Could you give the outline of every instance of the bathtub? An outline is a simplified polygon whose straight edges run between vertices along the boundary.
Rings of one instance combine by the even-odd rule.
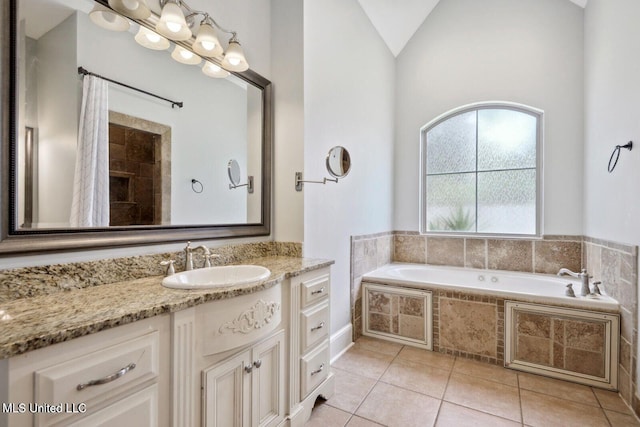
[[[393,263],[363,275],[361,321],[363,335],[374,337],[448,354],[504,366],[513,369],[613,390],[617,390],[620,338],[620,318],[618,302],[605,294],[595,298],[579,296],[581,284],[579,280],[551,275],[411,264]],[[576,297],[567,297],[565,293],[567,283],[572,283]]]
[[[566,276],[560,277],[552,275],[513,272],[496,270],[485,270],[416,264],[392,263],[363,275],[363,281],[374,283],[390,284],[413,288],[433,288],[464,292],[474,294],[485,295],[522,300],[543,304],[553,304],[609,311],[619,311],[619,305],[616,300],[606,295],[602,285],[601,289],[602,295],[596,298],[580,296],[581,284],[579,280]],[[569,297],[565,295],[567,283],[572,283],[576,297]]]

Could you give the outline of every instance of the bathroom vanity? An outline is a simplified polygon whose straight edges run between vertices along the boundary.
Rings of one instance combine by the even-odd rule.
[[[333,393],[333,378],[329,369],[329,327],[330,261],[277,256],[253,259],[251,263],[269,268],[272,275],[265,281],[245,286],[193,291],[170,289],[161,286],[162,277],[158,276],[74,290],[69,292],[18,299],[0,304],[3,332],[0,339],[0,399],[3,403],[0,426],[124,426],[301,426],[307,420],[317,396],[330,397]]]

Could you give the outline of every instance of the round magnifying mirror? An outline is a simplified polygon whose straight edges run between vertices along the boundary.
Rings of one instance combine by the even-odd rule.
[[[240,183],[241,176],[240,167],[238,163],[235,159],[231,159],[228,163],[228,173],[229,179],[232,185],[235,186],[239,185]]]
[[[326,166],[329,174],[335,178],[342,178],[346,176],[349,172],[351,168],[350,154],[347,149],[341,146],[336,146],[331,148],[327,156],[326,161]]]

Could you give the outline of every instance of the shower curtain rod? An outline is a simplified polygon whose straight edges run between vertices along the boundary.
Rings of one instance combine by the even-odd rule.
[[[94,76],[104,80],[145,94],[171,103],[172,108],[176,107],[181,108],[183,107],[183,102],[174,101],[160,96],[150,92],[140,89],[118,81],[111,79],[89,71],[82,67],[78,67],[78,74]]]

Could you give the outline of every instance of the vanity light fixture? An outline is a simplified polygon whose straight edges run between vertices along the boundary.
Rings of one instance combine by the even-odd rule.
[[[181,7],[179,0],[169,0],[163,5],[160,19],[155,27],[157,32],[171,40],[178,41],[184,41],[188,40],[192,37],[192,33],[186,21],[186,19]]]
[[[105,7],[97,3],[89,14],[89,17],[93,23],[105,29],[113,31],[126,31],[129,29],[130,25],[129,21]]]
[[[205,61],[205,62],[202,68],[202,72],[206,75],[210,77],[217,78],[224,78],[229,77],[230,73],[219,66],[209,61]]]
[[[189,65],[196,65],[200,63],[202,59],[197,55],[190,51],[180,46],[176,45],[171,55],[173,59],[181,63]]]
[[[142,46],[154,50],[165,50],[169,48],[170,44],[168,40],[164,37],[142,26],[140,26],[138,31],[135,37],[135,41]]]
[[[241,72],[248,70],[249,66],[235,31],[228,30],[222,27],[206,12],[192,9],[184,0],[158,0],[161,8],[160,18],[150,10],[145,0],[108,0],[108,4],[113,10],[98,4],[94,9],[96,16],[92,20],[102,27],[122,32],[129,28],[129,22],[112,11],[116,11],[130,18],[138,20],[140,28],[135,37],[136,42],[149,49],[164,50],[170,48],[169,40],[184,43],[179,43],[172,53],[172,58],[179,62],[187,64],[199,64],[203,58],[209,59],[203,68],[205,74],[212,77],[225,77],[229,75],[228,71]],[[225,52],[217,36],[217,31],[229,34],[228,46]],[[111,21],[117,21],[118,25],[111,25]],[[194,26],[198,29],[192,33]],[[195,40],[191,39],[195,32]],[[193,52],[188,50],[189,44]],[[155,31],[148,29],[155,27]],[[122,27],[125,22],[126,28]]]
[[[151,15],[151,11],[147,5],[145,0],[108,0],[108,3],[111,8],[124,15],[131,18],[136,19],[148,19]]]

